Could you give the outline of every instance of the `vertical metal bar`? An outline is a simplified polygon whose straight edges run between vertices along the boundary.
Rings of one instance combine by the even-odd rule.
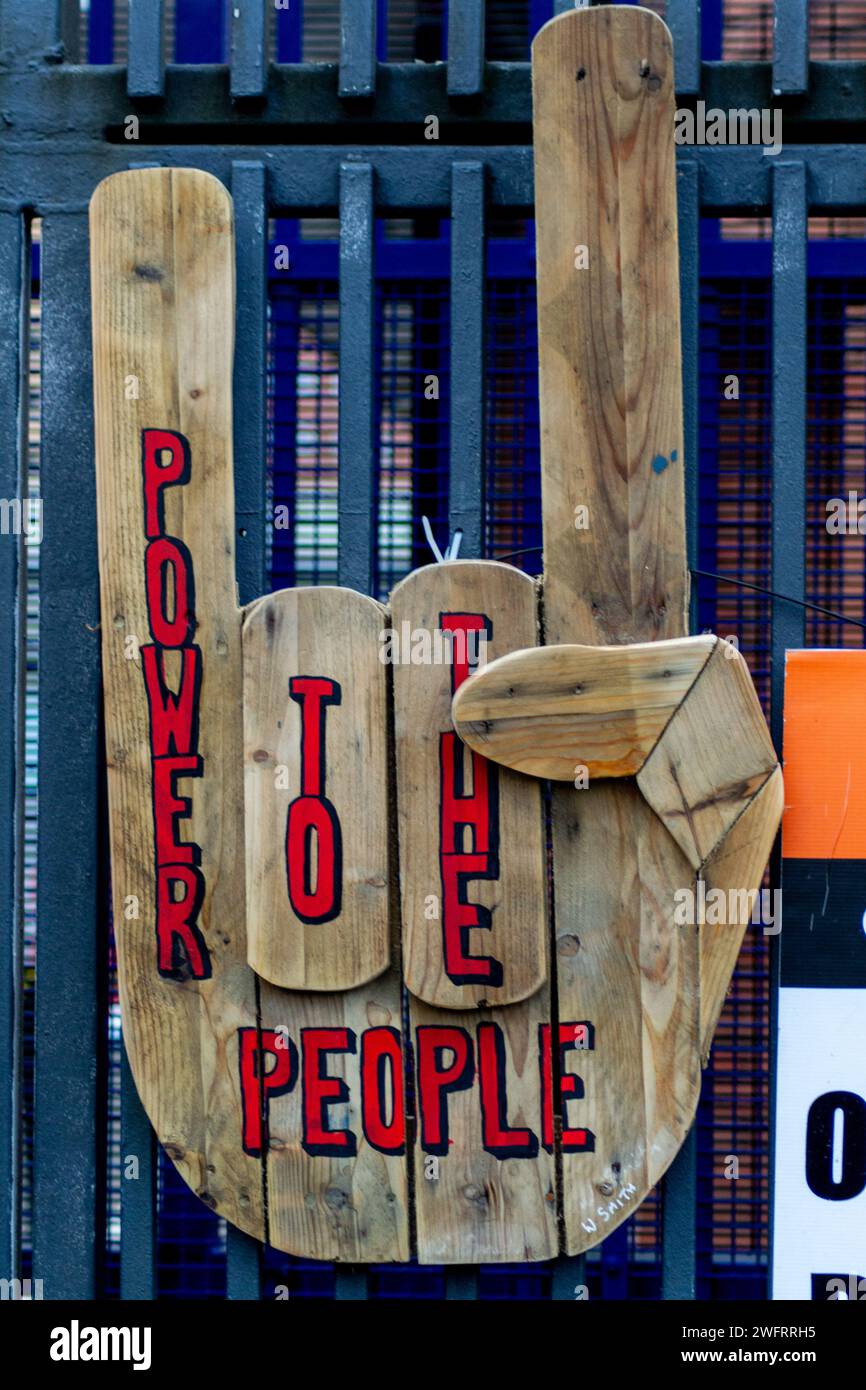
[[[232,191],[235,213],[236,243],[236,280],[238,291],[233,397],[237,572],[240,600],[243,605],[264,593],[266,570],[267,367],[267,198],[265,166],[262,161],[235,161],[232,166]]]
[[[448,5],[447,70],[447,89],[450,96],[472,96],[481,92],[484,80],[485,46],[485,0],[450,0]]]
[[[697,1158],[696,1126],[694,1124],[664,1178],[662,1197],[662,1297],[666,1300],[690,1300],[695,1298],[696,1284],[696,1267],[695,1250],[696,1238]]]
[[[127,95],[133,99],[164,97],[165,81],[163,47],[163,32],[164,0],[129,0],[129,17],[127,83]]]
[[[267,82],[265,0],[233,0],[231,11],[231,67],[230,90],[233,99],[249,99],[262,98],[266,95]]]
[[[667,0],[665,20],[672,34],[675,69],[675,87],[678,94],[690,94],[699,93],[701,88],[701,0]]]
[[[585,1277],[585,1255],[578,1256],[560,1256],[554,1263],[552,1273],[551,1298],[555,1301],[582,1301],[585,1297],[586,1282]]]
[[[463,529],[461,556],[478,557],[484,553],[485,535],[484,493],[484,406],[485,402],[484,345],[485,241],[485,168],[481,162],[457,162],[452,165],[451,252],[451,354],[449,522],[451,532]]]
[[[687,562],[691,571],[697,566],[698,545],[699,463],[699,374],[697,368],[699,357],[700,285],[700,245],[699,166],[696,161],[687,161],[677,165],[678,228],[679,238],[681,333],[683,374],[683,412]],[[691,625],[693,630],[697,619],[696,606],[696,587],[693,582],[691,609]]]
[[[84,214],[46,214],[42,230],[42,411],[41,462],[44,532],[40,553],[39,799],[34,1141],[34,1275],[43,1279],[47,1298],[94,1298],[98,1238],[102,1224],[97,1167],[102,1151],[99,1096],[102,985],[105,971],[105,888],[99,860],[99,598],[94,474],[87,220]]]
[[[0,1205],[0,1269],[9,1279],[18,1275],[18,1236],[20,1125],[21,949],[22,908],[24,616],[26,576],[22,535],[0,536],[0,732],[0,882],[2,889],[0,924]],[[16,212],[0,213],[0,418],[6,422],[9,446],[0,453],[0,494],[11,503],[25,498],[27,399],[27,338],[29,282],[29,239],[23,216]]]
[[[805,164],[787,161],[773,166],[772,442],[772,589],[796,599],[805,600],[806,432],[807,364],[807,197]],[[773,606],[772,635],[772,729],[777,749],[781,753],[785,650],[805,645],[805,614],[801,606],[776,600]]]
[[[64,60],[71,64],[78,64],[80,60],[80,0],[61,0],[60,26],[60,38],[64,52]]]
[[[772,293],[772,552],[771,585],[774,591],[804,601],[806,592],[806,498],[808,361],[807,357],[808,303],[807,286],[808,208],[806,167],[800,160],[774,164],[772,176],[773,206]],[[771,641],[771,730],[778,754],[782,751],[785,650],[803,648],[806,639],[805,610],[796,604],[775,599],[772,610]],[[770,1076],[776,1076],[780,966],[779,936],[770,936],[769,1060]],[[770,1095],[768,1174],[770,1278],[773,1264],[776,1089],[773,1085]],[[776,888],[780,881],[780,848],[778,839],[770,865],[771,883]]]
[[[341,32],[339,82],[339,96],[344,97],[368,97],[374,95],[376,82],[377,42],[377,0],[341,0]]]
[[[260,1296],[260,1246],[258,1241],[229,1224],[226,1233],[226,1296],[231,1301],[257,1301]]]
[[[367,1271],[364,1267],[346,1266],[337,1266],[335,1272],[335,1300],[340,1301],[365,1301],[368,1296],[368,1284]]]
[[[374,371],[374,178],[372,166],[366,163],[343,163],[340,172],[340,242],[339,267],[340,334],[339,359],[339,583],[367,593],[372,591],[374,579],[375,515]]]
[[[153,1129],[139,1097],[124,1048],[121,1055],[121,1143],[120,1166],[121,1197],[120,1296],[123,1300],[153,1300],[156,1296],[156,1252],[155,1229],[156,1195],[156,1145]],[[134,1173],[130,1164],[133,1159],[137,1161]]]
[[[445,1272],[446,1301],[476,1301],[478,1297],[478,1271],[474,1267],[460,1266],[448,1266]]]
[[[27,0],[26,4],[18,0],[5,0],[0,7],[0,43],[7,65],[14,66],[17,58],[38,57],[49,51],[55,52],[60,39],[60,15],[59,0]]]
[[[699,351],[699,169],[694,161],[678,166],[677,181],[681,309],[681,335],[683,374],[683,413],[686,509],[687,561],[691,569],[696,565],[698,529],[698,374],[696,368]],[[694,1299],[696,1289],[696,1230],[697,1154],[696,1131],[694,1126],[663,1180],[662,1203],[662,1290],[664,1299]],[[695,601],[693,597],[691,608],[692,626],[695,618]]]
[[[773,89],[775,95],[804,93],[808,91],[809,79],[809,0],[775,0],[774,14]]]

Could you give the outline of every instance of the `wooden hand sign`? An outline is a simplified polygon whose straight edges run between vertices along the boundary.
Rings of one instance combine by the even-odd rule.
[[[759,883],[777,814],[781,782],[743,664],[710,638],[687,639],[671,55],[668,32],[650,12],[618,7],[570,12],[544,27],[534,45],[545,538],[544,641],[535,582],[507,565],[480,561],[438,563],[407,576],[386,606],[344,588],[280,591],[239,609],[235,591],[231,391],[235,272],[231,201],[218,181],[196,170],[150,169],[114,175],[97,188],[91,207],[94,360],[103,656],[114,912],[124,1036],[137,1086],[161,1141],[194,1192],[236,1226],[293,1254],[328,1260],[468,1263],[552,1258],[562,1215],[569,1253],[591,1246],[633,1211],[678,1149],[695,1110],[701,1046],[707,1049],[742,935],[739,922],[716,940],[673,924],[674,893],[696,882]],[[549,866],[540,776],[565,776],[582,755],[591,786],[555,788],[552,814],[558,1006],[554,1006],[548,935]],[[388,634],[417,634],[422,658],[387,656]]]

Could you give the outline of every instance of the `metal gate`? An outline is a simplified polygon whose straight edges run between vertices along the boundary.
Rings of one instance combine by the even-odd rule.
[[[99,615],[92,432],[87,204],[97,182],[129,164],[192,165],[214,173],[236,202],[238,304],[234,434],[240,600],[293,581],[306,543],[308,583],[332,563],[338,582],[375,594],[422,558],[419,515],[464,534],[463,555],[510,553],[532,573],[540,567],[533,381],[532,174],[528,37],[563,1],[527,0],[485,8],[482,0],[342,0],[297,1],[221,0],[175,0],[112,0],[0,0],[0,414],[8,441],[0,456],[4,526],[37,477],[45,532],[38,547],[0,535],[0,902],[0,1202],[0,1276],[33,1275],[50,1299],[190,1293],[195,1281],[157,1274],[157,1250],[181,1198],[160,1163],[121,1050],[110,1000],[111,954],[99,686]],[[826,373],[846,389],[866,290],[862,232],[830,255],[808,218],[850,218],[866,210],[864,63],[810,60],[808,0],[777,0],[760,8],[774,35],[772,61],[721,61],[723,0],[668,0],[662,9],[675,38],[679,105],[783,110],[785,149],[771,158],[758,146],[682,146],[678,162],[690,563],[697,574],[694,623],[736,632],[765,686],[779,743],[784,650],[825,636],[801,604],[818,600],[862,621],[864,599],[823,562],[816,518],[823,487],[842,489],[847,461],[828,444]],[[333,1270],[275,1258],[238,1232],[208,1227],[230,1298],[257,1298],[291,1277],[312,1297],[573,1297],[586,1282],[603,1296],[692,1297],[722,1290],[727,1269],[712,1257],[715,1227],[728,1213],[738,1288],[761,1297],[765,1279],[760,1235],[739,1241],[740,1207],[717,1200],[716,1160],[736,1129],[737,1048],[708,1082],[698,1123],[643,1221],[587,1258],[519,1271]],[[412,494],[399,516],[388,491],[387,358],[400,345],[396,324],[408,299],[425,332],[412,341],[413,371],[448,379],[438,407],[412,422]],[[334,467],[324,487],[320,425],[305,500],[299,491],[299,403],[326,354],[335,384]],[[744,968],[763,984],[739,994],[757,1078],[773,1023],[765,1017],[767,944],[749,945]],[[423,31],[426,62],[388,62],[387,42],[411,10]],[[756,1141],[747,1220],[766,1227],[766,1150]],[[762,226],[752,226],[748,268],[722,226],[770,217],[772,235],[756,249]],[[496,24],[508,9],[524,38],[521,61],[504,61]],[[339,37],[334,62],[306,61],[316,23]],[[748,382],[736,411],[720,401],[719,378],[732,371]],[[520,425],[503,444],[501,400],[520,398]],[[39,350],[40,426],[30,419],[31,357]],[[309,219],[338,219],[339,239],[297,231]],[[812,0],[812,39],[836,6]],[[719,584],[718,572],[795,602]],[[289,533],[274,518],[283,499],[294,516]],[[843,562],[862,571],[862,539]],[[39,315],[31,313],[31,279],[38,271]],[[276,268],[273,247],[286,248],[287,266]],[[501,329],[518,315],[524,337]],[[38,746],[38,779],[26,773]]]

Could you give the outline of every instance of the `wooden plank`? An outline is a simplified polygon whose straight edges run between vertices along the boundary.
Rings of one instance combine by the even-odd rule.
[[[246,966],[243,847],[241,615],[236,603],[231,438],[231,375],[234,328],[234,255],[231,203],[218,180],[198,171],[150,169],[116,174],[99,185],[91,205],[96,451],[104,681],[114,904],[124,1036],[136,1085],[159,1137],[190,1187],[213,1209],[250,1234],[264,1236],[262,1163],[244,1149],[238,1030],[257,1026],[255,979]],[[161,675],[169,691],[182,692],[175,721],[158,713],[173,702],[161,688]]]
[[[752,680],[744,659],[731,643],[719,642],[680,708],[671,720],[637,777],[639,787],[695,869],[700,867],[726,836],[778,763]]]
[[[396,638],[393,649],[398,822],[400,853],[405,982],[414,995],[435,1007],[452,1009],[511,1003],[537,991],[546,977],[546,938],[544,852],[540,787],[508,771],[498,772],[476,754],[466,754],[452,729],[450,715],[452,684],[458,686],[478,656],[532,644],[537,640],[534,581],[509,566],[488,562],[457,562],[417,569],[396,587],[391,598],[391,625]],[[444,641],[436,651],[436,634],[453,629],[453,662]],[[466,637],[458,624],[468,614]]]
[[[592,1045],[568,1059],[569,1069],[579,1074],[586,1097],[582,1105],[565,1102],[565,1124],[584,1126],[592,1136],[592,1148],[563,1149],[563,1206],[569,1254],[590,1248],[634,1212],[675,1154],[693,1115],[699,1088],[697,929],[675,926],[672,909],[675,889],[693,886],[695,873],[632,782],[599,781],[582,790],[554,789],[556,964],[560,1018],[586,1020]]]
[[[784,792],[781,767],[776,767],[718,848],[708,858],[702,874],[707,890],[721,889],[730,903],[732,889],[736,896],[736,913],[726,913],[726,921],[717,925],[706,923],[701,927],[701,1053],[706,1065],[714,1033],[726,996],[752,910],[752,895],[759,890],[780,823],[784,804]]]
[[[687,631],[682,402],[674,145],[673,64],[668,30],[650,11],[622,6],[574,10],[542,28],[533,43],[533,73],[544,552],[545,642],[608,645],[683,637]],[[699,1088],[697,938],[673,929],[671,909],[676,889],[694,882],[693,870],[631,784],[592,783],[584,790],[553,787],[552,824],[559,1015],[590,1020],[595,1045],[583,1062],[594,1150],[563,1155],[563,1201],[568,1253],[593,1245],[635,1209],[673,1156],[693,1117]]]
[[[455,640],[454,661],[394,665],[395,732],[403,933],[413,1043],[418,1137],[415,1152],[415,1200],[419,1261],[450,1264],[547,1259],[556,1252],[555,1172],[552,1124],[552,1081],[545,1084],[543,1030],[550,1020],[550,995],[546,980],[546,882],[540,786],[505,770],[491,780],[491,767],[475,755],[464,754],[450,723],[450,696],[472,664],[470,651]],[[537,640],[533,581],[509,567],[485,562],[450,562],[415,571],[392,594],[391,623],[405,645],[411,632],[422,652],[424,635],[453,627],[462,614],[470,630],[486,625],[491,652]],[[466,807],[453,806],[454,794],[466,797]],[[472,826],[471,844],[459,826]],[[476,1012],[482,1000],[495,1007]],[[481,983],[461,983],[478,975]]]
[[[533,44],[534,138],[536,181],[543,521],[545,542],[545,642],[578,642],[599,645],[685,636],[687,628],[679,297],[673,127],[673,65],[668,32],[655,14],[639,8],[617,6],[565,13],[541,29]]]
[[[641,768],[703,668],[718,639],[710,635],[667,641],[606,648],[570,645],[526,649],[501,657],[470,677],[453,697],[452,714],[456,731],[468,746],[501,764],[537,777],[574,783],[580,768],[591,778],[631,776]]]
[[[386,614],[380,604],[353,591],[330,587],[275,592],[252,606],[243,627],[247,879],[247,944],[249,965],[264,979],[284,988],[337,991],[362,984],[384,971],[389,964],[389,878],[386,666],[379,658]]]
[[[267,1096],[269,1239],[272,1246],[303,1257],[349,1263],[406,1261],[410,1255],[400,987],[398,970],[393,968],[365,986],[341,993],[317,994],[276,989],[263,981],[260,986],[262,1047],[278,1070]]]

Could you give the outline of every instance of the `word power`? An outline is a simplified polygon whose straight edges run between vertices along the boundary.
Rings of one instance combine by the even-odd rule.
[[[145,428],[142,432],[142,463],[144,494],[145,578],[148,621],[153,642],[140,647],[149,714],[156,885],[157,966],[160,974],[170,979],[207,978],[211,976],[211,960],[197,920],[205,892],[199,845],[179,839],[179,822],[190,816],[191,799],[177,794],[179,778],[201,778],[205,766],[198,750],[202,654],[192,640],[196,628],[193,563],[188,549],[180,540],[165,533],[164,489],[189,482],[191,470],[189,441],[175,431]],[[167,684],[166,653],[176,653],[180,673],[176,693]]]

